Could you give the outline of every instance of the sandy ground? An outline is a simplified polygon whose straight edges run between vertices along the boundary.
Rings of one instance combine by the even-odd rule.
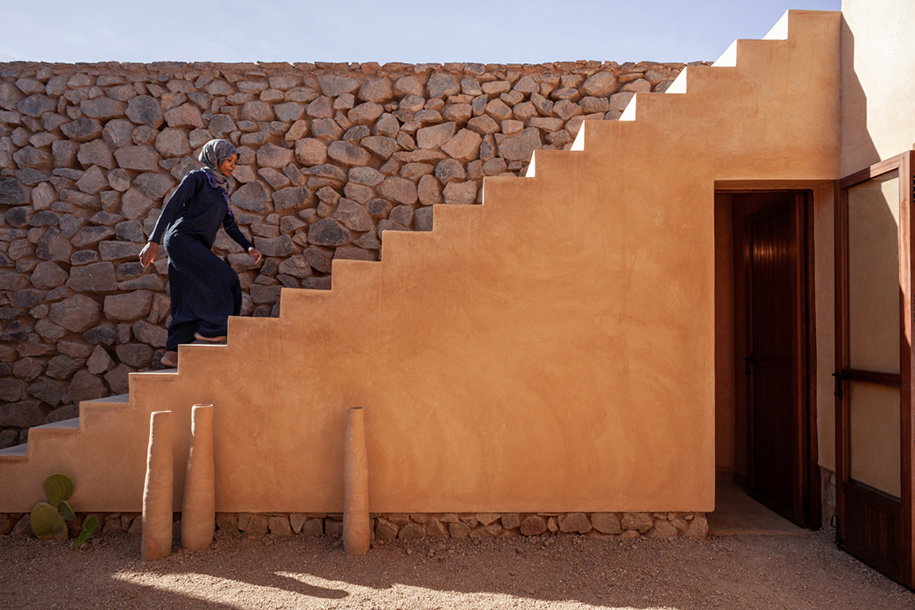
[[[641,609],[752,608],[903,610],[915,608],[915,594],[871,570],[834,546],[831,531],[793,536],[728,536],[699,542],[682,539],[672,542],[576,537],[398,541],[375,545],[365,556],[347,557],[338,538],[220,536],[210,548],[194,554],[178,550],[166,559],[145,564],[139,560],[139,537],[124,535],[94,538],[87,550],[71,551],[66,542],[0,537],[0,608],[209,608],[217,609],[284,608],[446,609],[457,608],[630,608]]]

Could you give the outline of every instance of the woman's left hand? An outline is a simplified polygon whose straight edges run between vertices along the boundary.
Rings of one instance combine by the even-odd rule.
[[[249,247],[247,252],[254,260],[256,264],[260,263],[263,257],[262,253],[253,247]]]

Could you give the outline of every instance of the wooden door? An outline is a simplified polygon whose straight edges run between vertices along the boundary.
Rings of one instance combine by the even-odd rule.
[[[912,555],[915,544],[912,529],[912,443],[913,439],[911,337],[912,326],[911,245],[912,154],[906,153],[841,180],[836,210],[836,370],[837,526],[838,544],[845,550],[894,579],[913,587]]]
[[[807,526],[805,503],[806,425],[806,290],[804,255],[804,199],[801,193],[786,193],[745,219],[744,240],[746,284],[746,347],[748,459],[747,480],[749,495],[800,526]]]

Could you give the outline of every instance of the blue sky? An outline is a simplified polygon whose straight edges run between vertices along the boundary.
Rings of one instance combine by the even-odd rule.
[[[839,10],[841,0],[462,0],[226,0],[208,3],[171,0],[105,2],[97,0],[28,2],[4,0],[0,61],[28,60],[62,62],[128,61],[133,62],[169,61],[408,62],[536,63],[577,60],[685,62],[716,59],[735,38],[761,38],[787,9]]]

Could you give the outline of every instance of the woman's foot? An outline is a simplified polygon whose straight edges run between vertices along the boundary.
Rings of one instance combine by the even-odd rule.
[[[178,364],[177,351],[168,351],[161,357],[160,361],[163,367],[170,368],[176,368]]]
[[[195,332],[194,337],[198,340],[209,342],[219,342],[224,341],[228,338],[226,336],[214,337],[210,337],[204,336],[197,332]]]

